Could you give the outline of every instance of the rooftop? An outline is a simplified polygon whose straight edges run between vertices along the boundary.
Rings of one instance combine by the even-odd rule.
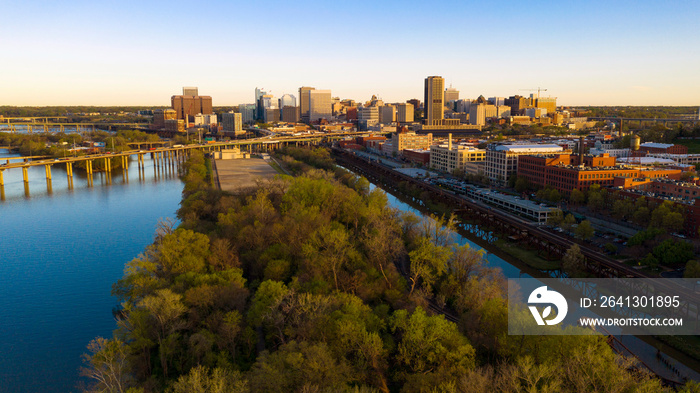
[[[564,150],[561,146],[553,144],[523,144],[521,145],[496,145],[492,150],[500,151],[523,152],[536,152],[551,151],[551,152]]]
[[[659,148],[665,149],[671,147],[675,145],[671,144],[667,144],[651,142],[645,142],[640,145],[640,147]]]

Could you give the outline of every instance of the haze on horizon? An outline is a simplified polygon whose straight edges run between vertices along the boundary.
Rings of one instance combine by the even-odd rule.
[[[297,96],[300,85],[332,90],[332,96],[367,101],[373,93],[388,103],[422,98],[424,77],[439,74],[465,98],[530,94],[523,89],[547,88],[545,95],[557,96],[559,105],[700,105],[700,2],[683,0],[671,2],[642,1],[536,2],[467,2],[431,4],[416,1],[344,2],[297,1],[249,2],[213,1],[92,2],[73,0],[62,2],[15,1],[5,4],[0,32],[3,60],[0,64],[0,105],[29,106],[66,105],[169,105],[171,95],[181,94],[181,86],[199,86],[199,94],[212,96],[215,107],[253,102],[255,87],[265,88],[277,97],[288,92]]]

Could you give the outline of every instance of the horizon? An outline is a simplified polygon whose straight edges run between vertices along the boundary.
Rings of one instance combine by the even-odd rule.
[[[184,2],[166,2],[103,4],[76,1],[53,3],[34,1],[7,6],[0,32],[6,39],[3,48],[8,60],[0,63],[1,106],[168,106],[171,96],[180,94],[182,86],[198,86],[200,94],[211,96],[216,107],[252,103],[256,86],[264,88],[276,97],[291,93],[296,96],[301,85],[331,90],[333,96],[366,102],[373,94],[389,103],[423,97],[423,79],[431,74],[443,76],[446,85],[460,90],[460,98],[526,96],[540,86],[562,106],[700,106],[700,52],[692,50],[700,45],[700,3],[682,0],[661,6],[654,1],[620,2],[591,1],[587,5],[507,2],[498,9],[481,2],[425,5],[416,1],[342,4],[329,4],[311,0],[292,3],[256,4],[209,1],[193,6]],[[190,19],[183,19],[181,13],[191,11]],[[26,15],[32,15],[31,23],[26,24]]]

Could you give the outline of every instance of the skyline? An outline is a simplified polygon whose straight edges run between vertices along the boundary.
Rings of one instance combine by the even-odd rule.
[[[499,7],[479,2],[430,5],[429,12],[418,2],[331,4],[309,1],[257,4],[206,1],[191,12],[192,3],[155,1],[145,4],[130,1],[112,4],[98,4],[76,0],[60,3],[37,1],[8,3],[0,30],[5,61],[0,63],[0,105],[28,106],[61,105],[168,105],[171,96],[180,94],[182,86],[198,86],[200,94],[212,96],[215,107],[252,103],[255,87],[263,88],[278,98],[286,93],[297,96],[299,87],[306,86],[332,90],[332,96],[365,101],[374,94],[388,102],[403,102],[412,98],[422,99],[424,78],[438,74],[460,92],[460,98],[529,95],[524,89],[546,88],[559,105],[700,105],[700,52],[694,49],[700,46],[700,3],[683,0],[669,4],[647,1],[567,3],[554,5],[548,2],[506,2]]]

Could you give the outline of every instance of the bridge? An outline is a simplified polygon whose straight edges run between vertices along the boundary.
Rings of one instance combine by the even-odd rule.
[[[14,122],[18,122],[47,123],[51,120],[55,120],[53,121],[58,122],[62,119],[68,119],[68,117],[62,116],[53,116],[31,117],[4,117],[0,116],[0,123],[4,123],[8,124]]]
[[[84,164],[88,179],[88,186],[92,186],[92,178],[98,164],[102,164],[109,180],[113,167],[112,163],[115,159],[123,169],[122,176],[126,178],[128,174],[128,162],[133,156],[137,160],[140,177],[145,167],[144,156],[149,154],[157,169],[164,165],[177,164],[184,161],[193,149],[212,152],[232,147],[246,147],[248,151],[270,151],[285,145],[294,144],[316,144],[320,142],[370,134],[370,132],[345,132],[343,133],[333,133],[313,134],[298,136],[280,136],[270,135],[263,137],[241,140],[235,140],[201,144],[194,144],[169,147],[150,148],[146,150],[137,149],[121,152],[111,152],[81,156],[58,158],[48,158],[44,156],[20,157],[3,158],[4,164],[0,164],[0,189],[4,190],[4,170],[22,169],[26,193],[29,181],[28,168],[36,166],[44,166],[47,184],[47,188],[51,188],[52,176],[51,169],[53,165],[65,165],[68,179],[68,186],[72,189],[73,169],[74,164]],[[164,142],[141,142],[142,145],[151,145]],[[139,141],[131,144],[139,146]],[[21,160],[23,162],[11,162]]]
[[[3,131],[13,133],[25,130],[30,133],[38,131],[49,132],[56,130],[60,132],[66,132],[66,130],[75,130],[76,134],[82,131],[94,131],[97,129],[108,129],[108,130],[124,128],[135,129],[139,129],[147,125],[146,123],[130,123],[108,122],[79,123],[47,122],[9,122],[7,123],[0,123],[0,132]]]

